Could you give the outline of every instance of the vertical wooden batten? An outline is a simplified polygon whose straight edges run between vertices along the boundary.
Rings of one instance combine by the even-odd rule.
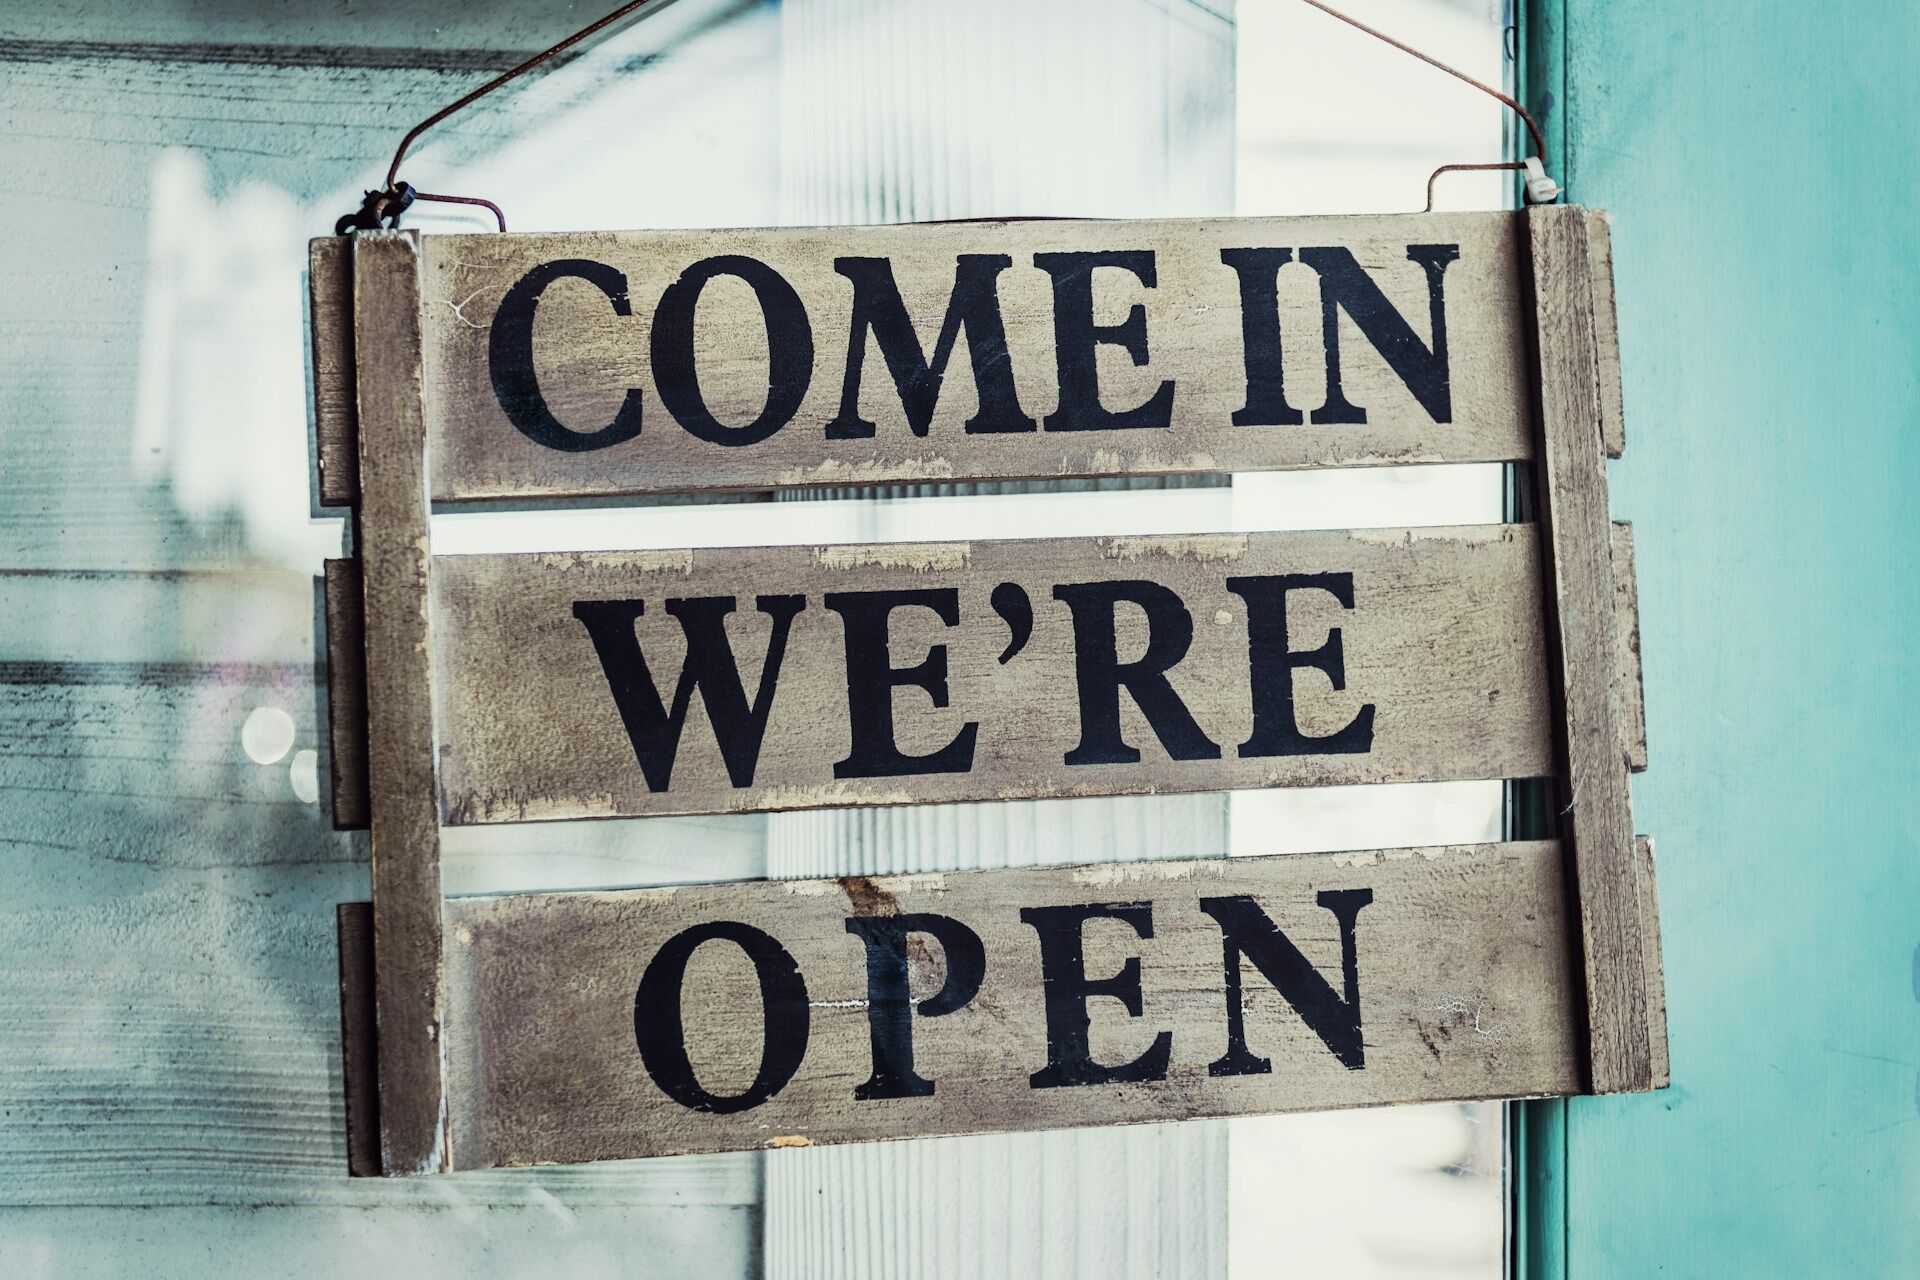
[[[378,1062],[382,1168],[390,1175],[444,1172],[449,1156],[442,993],[443,944],[439,829],[428,617],[429,540],[419,301],[420,259],[417,235],[363,232],[352,240],[357,415],[359,426],[359,546],[363,580]]]
[[[368,822],[367,716],[363,592],[359,562],[348,557],[325,561],[323,584],[326,642],[330,800],[335,830],[366,830]]]
[[[348,506],[358,497],[358,475],[355,438],[355,347],[352,321],[354,264],[351,239],[337,236],[313,239],[309,247],[310,353],[318,500],[322,507]]]
[[[1541,446],[1535,466],[1541,517],[1546,531],[1553,669],[1562,705],[1556,729],[1564,734],[1556,809],[1562,836],[1570,849],[1578,898],[1588,1011],[1590,1088],[1598,1093],[1644,1090],[1654,1085],[1653,1023],[1642,944],[1643,920],[1640,860],[1635,849],[1621,703],[1606,465],[1606,386],[1617,376],[1610,327],[1601,322],[1595,284],[1595,212],[1575,206],[1544,206],[1528,210],[1540,376]]]

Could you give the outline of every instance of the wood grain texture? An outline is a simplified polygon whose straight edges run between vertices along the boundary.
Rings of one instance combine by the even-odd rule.
[[[342,1073],[348,1172],[357,1177],[375,1177],[381,1173],[378,1084],[377,1018],[374,999],[375,983],[374,934],[371,903],[341,903],[337,914],[340,982]]]
[[[418,238],[411,233],[367,233],[353,238],[360,475],[360,542],[365,614],[368,739],[382,1168],[395,1175],[443,1171],[447,1157],[441,982],[442,952],[440,852],[428,611],[430,556],[419,355]]]
[[[1671,1084],[1664,974],[1661,942],[1654,840],[1640,835],[1635,842],[1642,909],[1643,952],[1647,981],[1653,1088],[1662,1090]]]
[[[520,498],[1034,477],[1144,475],[1419,462],[1496,461],[1531,457],[1520,215],[1492,213],[1319,219],[977,222],[840,228],[427,237],[423,329],[436,500]],[[923,436],[914,434],[876,342],[865,335],[858,413],[876,426],[871,438],[827,439],[826,424],[842,411],[855,286],[834,264],[847,257],[887,257],[923,354],[934,351],[962,254],[1002,255],[1012,264],[998,277],[1008,361],[1021,412],[1039,424],[1061,407],[1053,286],[1035,253],[1152,250],[1154,286],[1115,266],[1094,272],[1096,323],[1117,326],[1139,305],[1148,358],[1140,368],[1109,339],[1096,359],[1102,404],[1127,410],[1174,382],[1168,427],[1096,428],[1072,411],[1055,423],[969,433],[963,425],[980,409],[966,337],[958,340]],[[749,257],[776,270],[806,311],[805,334],[783,330],[779,349],[812,352],[790,420],[760,443],[711,443],[680,427],[661,400],[651,350],[656,305],[690,265],[716,256]],[[1316,420],[1329,393],[1322,299],[1314,271],[1296,260],[1277,275],[1279,340],[1301,424],[1233,426],[1248,394],[1239,274],[1220,258],[1230,248],[1348,249],[1419,344],[1434,345],[1427,269],[1407,256],[1411,245],[1458,246],[1443,276],[1451,402],[1439,422],[1348,317],[1336,321],[1342,387],[1362,421]],[[700,398],[727,430],[756,421],[770,403],[768,336],[755,296],[739,278],[723,277],[704,292],[694,343]],[[602,432],[633,396],[641,428],[619,444],[565,450],[537,443],[504,413],[492,358],[503,301],[533,269],[586,261],[616,273],[596,283],[563,274],[539,293],[530,373],[564,435]]]
[[[336,830],[364,830],[368,825],[367,698],[363,587],[358,559],[338,558],[325,561],[323,583],[325,628],[330,797],[333,822]]]
[[[1560,846],[1545,843],[716,886],[618,893],[529,895],[451,900],[448,978],[456,1167],[817,1144],[894,1137],[1120,1123],[1395,1102],[1566,1093],[1580,1086],[1579,1029]],[[808,1033],[796,1075],[759,1105],[731,1113],[683,1106],[658,1088],[636,1049],[635,987],[664,943],[685,929],[720,919],[767,931],[789,952],[803,981]],[[984,979],[974,1000],[937,1018],[916,1017],[914,1070],[935,1083],[931,1096],[854,1099],[872,1067],[863,944],[844,927],[848,918],[932,910],[967,925],[984,941]],[[1346,1066],[1245,963],[1246,1043],[1273,1068],[1245,1074],[1210,1073],[1226,1046],[1222,933],[1199,899],[1249,895],[1320,973],[1341,981],[1342,930],[1317,894],[1368,889],[1352,930],[1363,1051]],[[1095,1060],[1127,1062],[1164,1030],[1171,1038],[1165,1079],[1038,1089],[1028,1079],[1048,1063],[1039,947],[1019,908],[1151,902],[1151,939],[1109,920],[1085,931],[1085,973],[1104,978],[1138,955],[1142,1014],[1100,997],[1086,1005]],[[761,1069],[762,1035],[756,972],[725,942],[691,964],[679,1005],[697,1081],[718,1096],[742,1092]],[[909,946],[909,990],[924,999],[945,985],[945,953]]]
[[[1611,524],[1611,557],[1614,585],[1616,657],[1615,680],[1622,731],[1622,747],[1629,770],[1638,774],[1649,767],[1637,587],[1632,526],[1625,521]]]
[[[322,506],[349,506],[358,496],[358,465],[356,427],[353,267],[351,239],[337,236],[313,238],[308,247],[310,370],[318,496]]]
[[[359,614],[359,590],[357,561],[340,560],[327,562],[328,675],[332,794],[335,826],[343,831],[366,828],[364,659]],[[1617,687],[1621,700],[1622,749],[1632,772],[1643,772],[1648,764],[1638,610],[1631,524],[1614,521],[1611,534],[1616,610]]]
[[[1543,530],[1550,548],[1551,614],[1565,751],[1557,810],[1575,864],[1586,975],[1592,1090],[1601,1094],[1652,1088],[1653,1072],[1639,885],[1620,706],[1611,542],[1599,388],[1602,366],[1618,356],[1597,346],[1589,212],[1576,206],[1536,206],[1527,211],[1532,250],[1540,368],[1542,443],[1537,472]]]
[[[452,825],[554,818],[1220,790],[1247,787],[1542,776],[1551,765],[1538,538],[1531,525],[1435,529],[436,558],[433,599],[444,815]],[[753,774],[736,787],[698,698],[692,699],[666,789],[651,791],[587,626],[572,613],[576,601],[644,599],[646,611],[631,622],[663,705],[671,702],[688,643],[664,602],[679,597],[736,596],[742,606],[728,622],[744,690],[757,689],[776,624],[750,606],[767,593],[803,594],[807,603],[792,619]],[[1120,725],[1136,763],[1067,764],[1082,735],[1074,624],[1054,585],[1146,580],[1176,592],[1193,619],[1191,647],[1167,677],[1214,753],[1189,745],[1178,759],[1124,695]],[[958,626],[944,626],[930,608],[897,609],[886,650],[895,669],[945,661],[947,698],[905,686],[893,697],[900,750],[919,757],[941,750],[977,723],[970,769],[889,777],[836,777],[836,763],[850,757],[848,662],[842,619],[820,604],[824,592],[939,588],[955,589]],[[1237,755],[1252,733],[1248,600],[1226,589],[1230,577],[1351,572],[1354,608],[1320,588],[1290,593],[1285,638],[1263,612],[1258,644],[1310,651],[1341,631],[1344,689],[1316,670],[1296,674],[1294,706],[1301,734],[1326,739],[1373,715],[1367,743],[1306,754]],[[1005,582],[1024,590],[1033,614],[1032,638],[1002,665],[1011,632],[989,601]],[[1122,605],[1115,650],[1131,662],[1148,644],[1143,611]]]
[[[1621,373],[1618,357],[1618,333],[1610,218],[1606,211],[1588,210],[1588,223],[1593,283],[1593,322],[1597,351],[1612,354],[1598,363],[1598,397],[1603,447],[1608,457],[1618,459],[1625,454],[1626,436]]]

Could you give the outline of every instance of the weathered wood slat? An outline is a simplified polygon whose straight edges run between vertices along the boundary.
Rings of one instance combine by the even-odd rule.
[[[381,1172],[378,1083],[378,1048],[377,1017],[374,1000],[375,972],[373,917],[371,903],[342,903],[337,911],[341,1005],[342,1073],[348,1172],[357,1177],[377,1177]]]
[[[327,670],[329,769],[332,817],[336,830],[363,830],[368,826],[367,700],[363,586],[358,559],[330,559],[325,563],[323,583]]]
[[[1537,206],[1529,210],[1540,370],[1542,445],[1536,470],[1548,553],[1552,628],[1564,742],[1557,811],[1575,866],[1586,977],[1592,1090],[1601,1093],[1651,1088],[1653,1071],[1640,898],[1620,704],[1614,574],[1601,421],[1601,368],[1618,356],[1598,348],[1589,211],[1573,206]]]
[[[528,498],[976,479],[1180,474],[1340,465],[1514,460],[1532,456],[1520,215],[1484,213],[1386,217],[1096,222],[1053,220],[791,229],[430,237],[425,244],[425,361],[436,500]],[[872,321],[905,314],[920,354],[872,335]],[[1441,361],[1420,392],[1408,376],[1419,349]],[[1120,255],[1082,266],[1046,254]],[[927,399],[912,421],[899,386]],[[1125,421],[1103,417],[1160,402],[1166,405]],[[1062,385],[1071,378],[1097,390],[1070,395]],[[961,258],[982,266],[961,286]],[[1258,263],[1232,255],[1273,251]]]
[[[1613,354],[1610,359],[1602,360],[1597,368],[1601,434],[1604,449],[1610,458],[1622,458],[1626,445],[1623,394],[1618,353],[1618,330],[1609,214],[1599,210],[1588,210],[1594,297],[1593,319],[1597,351]]]
[[[1434,529],[733,549],[604,554],[437,557],[434,567],[434,636],[444,813],[456,825],[576,817],[1222,790],[1230,788],[1542,776],[1552,765],[1537,532],[1531,525]],[[683,699],[688,709],[669,773],[650,736],[644,758],[626,726],[649,679],[662,709],[673,706],[687,641],[672,600],[717,596],[738,602],[726,623],[744,700],[766,697],[764,735],[726,761],[711,721],[713,693]],[[1170,685],[1151,726],[1140,709],[1152,689],[1119,694],[1119,744],[1081,722],[1101,696],[1099,675],[1080,676],[1109,614],[1078,620],[1064,600],[1082,584],[1137,583],[1173,602],[1154,622],[1134,603],[1113,612],[1117,661],[1156,661]],[[951,590],[946,618],[922,602],[889,613],[876,653],[847,651],[854,607],[832,592],[926,591]],[[1283,651],[1339,655],[1293,673],[1283,713],[1271,684],[1254,708],[1250,640],[1269,674]],[[1280,619],[1252,603],[1260,582],[1309,574]],[[933,760],[912,766],[881,756],[871,703],[890,698],[899,754]],[[926,665],[862,700],[860,753],[854,751],[852,681]],[[594,636],[576,602],[628,603]],[[759,691],[779,634],[778,683]],[[645,668],[621,648],[637,637]],[[1289,716],[1306,742],[1279,735]],[[715,636],[703,636],[698,652],[718,653]],[[881,761],[862,776],[854,759]]]
[[[312,239],[309,248],[310,353],[318,496],[322,506],[348,506],[358,497],[358,464],[356,432],[353,266],[351,241],[343,236]]]
[[[1633,535],[1630,523],[1614,522],[1611,527],[1611,551],[1614,582],[1615,630],[1617,661],[1615,670],[1625,758],[1631,772],[1643,772],[1649,767]]]
[[[1645,835],[1636,838],[1637,865],[1640,878],[1640,897],[1643,913],[1642,925],[1649,1008],[1649,1035],[1652,1051],[1653,1088],[1666,1088],[1670,1083],[1670,1066],[1663,964],[1659,922],[1656,863],[1654,841]]]
[[[357,561],[328,561],[328,630],[330,713],[334,821],[339,830],[365,829],[365,705]],[[1633,772],[1644,771],[1648,765],[1637,597],[1631,525],[1616,521],[1611,532],[1615,584],[1617,664],[1622,718],[1622,748]],[[340,607],[336,610],[336,575]]]
[[[448,1167],[441,987],[442,954],[440,853],[428,608],[430,555],[420,370],[418,237],[397,232],[356,235],[353,244],[362,580],[364,587],[371,831],[382,1168],[390,1174],[431,1173]]]
[[[522,895],[448,902],[454,1165],[470,1167],[1158,1120],[1413,1101],[1571,1093],[1582,1077],[1561,847],[1543,843],[714,886],[618,893]],[[925,912],[959,922],[982,940],[979,965],[956,959],[965,945],[912,932],[904,945],[914,1075],[933,1083],[931,1093],[875,1085],[868,952],[846,923]],[[1226,995],[1222,925],[1204,903],[1250,899],[1314,972],[1285,996],[1259,966],[1239,960],[1240,1005]],[[1068,948],[1079,960],[1042,978],[1039,912],[1109,902],[1131,919],[1096,918]],[[1083,1016],[1090,1062],[1108,1067],[1155,1055],[1164,1032],[1166,1062],[1127,1082],[1073,1084],[1065,1042]],[[1048,1010],[1047,993],[1081,974],[1096,982],[1120,973],[1111,993]],[[756,928],[771,942],[760,977],[736,944]],[[1302,989],[1318,985],[1317,1027],[1304,1021]],[[1239,1053],[1227,1028],[1231,1007],[1245,1009]],[[682,931],[730,921],[703,947]],[[661,953],[690,953],[683,985]],[[979,977],[972,999],[937,994]],[[672,1043],[684,1043],[686,1072],[670,1066]]]

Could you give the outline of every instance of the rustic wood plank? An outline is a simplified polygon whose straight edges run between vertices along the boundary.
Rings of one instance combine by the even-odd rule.
[[[322,506],[349,506],[358,497],[358,462],[356,438],[353,260],[350,238],[318,237],[309,243],[309,321],[311,374],[319,499]]]
[[[358,562],[335,559],[327,562],[330,723],[334,824],[339,830],[361,830],[366,826],[364,657],[360,632]],[[1631,770],[1642,773],[1648,766],[1636,583],[1631,525],[1615,521],[1612,536],[1619,661],[1618,672],[1622,719],[1622,747]]]
[[[1589,221],[1594,297],[1594,327],[1597,351],[1609,354],[1598,365],[1600,421],[1603,446],[1609,458],[1623,457],[1626,444],[1622,383],[1618,355],[1617,314],[1611,242],[1610,216],[1605,211],[1589,210]]]
[[[1611,527],[1611,549],[1616,617],[1616,687],[1619,699],[1623,750],[1630,772],[1643,772],[1649,767],[1637,589],[1632,528],[1628,522],[1614,522]]]
[[[325,561],[323,583],[326,629],[329,765],[332,816],[335,830],[364,830],[368,825],[367,715],[363,587],[358,560],[339,558]]]
[[[376,1177],[381,1173],[377,1061],[377,1033],[374,988],[375,974],[373,921],[371,903],[343,903],[337,910],[342,1040],[342,1072],[348,1170],[355,1177]]]
[[[1428,1100],[1560,1094],[1578,1090],[1582,1069],[1562,852],[1555,841],[1378,852],[1152,863],[450,900],[448,978],[456,1167],[470,1167],[1120,1123]],[[932,1092],[874,1083],[873,1003],[867,946],[848,924],[929,912],[958,923],[980,940],[979,964],[967,963],[965,935],[912,933],[903,945],[913,1076],[933,1084]],[[1283,988],[1234,948],[1242,1001],[1228,1000],[1221,920],[1225,899],[1267,921],[1306,966]],[[1056,933],[1043,962],[1040,924],[1093,903],[1131,914]],[[1119,998],[1058,996],[1083,975],[1095,983],[1117,973]],[[1145,1055],[1155,1063],[1129,1082],[1096,1082],[1100,1071]],[[978,991],[932,1008],[951,976]],[[763,948],[764,981],[729,936]],[[1238,1051],[1226,1021],[1232,1007],[1245,1009]],[[1087,1066],[1072,1046],[1075,1024],[1086,1027]],[[692,952],[683,974],[668,958]],[[689,1071],[670,1065],[681,1044]]]
[[[1521,215],[1497,213],[1351,218],[972,222],[871,227],[429,237],[425,244],[425,361],[436,500],[520,498],[1034,477],[1155,475],[1339,465],[1516,460],[1532,456]],[[912,329],[885,347],[854,314],[905,314]],[[928,399],[911,422],[889,362]],[[1005,263],[958,289],[960,257]],[[1136,254],[1093,267],[1036,254]],[[748,276],[683,274],[707,260],[723,260]],[[1098,403],[1062,390],[1062,380],[1097,382]],[[945,333],[951,356],[944,377],[928,373]],[[1101,417],[1151,404],[1169,402],[1126,423]],[[770,323],[756,294],[786,307]],[[1445,343],[1432,321],[1439,299]]]
[[[1653,1088],[1666,1088],[1670,1083],[1670,1065],[1666,1006],[1658,902],[1656,863],[1654,841],[1649,837],[1636,837],[1636,858],[1641,881],[1640,898],[1643,911],[1642,932],[1649,1005],[1649,1036],[1651,1045]]]
[[[1542,776],[1552,767],[1538,531],[1531,525],[1454,528],[436,558],[433,601],[444,812],[450,825],[560,818],[1222,790],[1228,788]],[[720,626],[740,672],[728,763],[713,725],[714,692],[676,694],[688,645],[678,600],[718,597],[739,603],[692,643],[693,652],[721,663]],[[862,620],[856,603],[833,592],[947,591],[944,617],[924,602]],[[1153,659],[1166,684],[1116,696],[1101,676],[1103,644],[1123,663]],[[1285,619],[1255,601],[1285,575],[1307,575],[1305,587],[1288,590]],[[1281,677],[1279,654],[1319,650],[1340,660]],[[1156,603],[1155,619],[1133,604],[1095,606],[1113,582]],[[758,743],[739,731],[754,698],[766,699]],[[672,705],[688,708],[668,767]],[[883,749],[889,713],[899,756]],[[1253,662],[1258,653],[1261,695],[1255,712]],[[760,689],[778,651],[777,682]]]
[[[1589,212],[1576,206],[1537,206],[1529,209],[1540,369],[1542,444],[1536,469],[1542,522],[1547,539],[1552,626],[1561,709],[1564,770],[1559,779],[1561,831],[1575,862],[1586,976],[1592,1090],[1601,1093],[1648,1089],[1653,1081],[1639,888],[1616,671],[1618,664],[1605,461],[1600,432],[1600,366],[1614,356],[1597,350]]]
[[[389,1174],[431,1173],[448,1167],[441,985],[442,951],[440,855],[428,610],[430,564],[420,361],[418,238],[409,233],[369,233],[353,237],[362,578],[364,582],[369,769],[382,1167]]]

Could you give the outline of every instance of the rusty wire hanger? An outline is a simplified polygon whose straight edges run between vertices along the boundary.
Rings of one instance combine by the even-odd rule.
[[[493,213],[501,233],[507,230],[504,212],[497,204],[485,198],[421,192],[398,178],[399,168],[413,143],[430,128],[483,97],[530,72],[645,6],[653,0],[630,0],[606,15],[443,107],[413,126],[400,141],[389,167],[384,189],[367,191],[361,209],[343,216],[336,224],[336,234],[345,234],[354,229],[377,229],[383,225],[397,228],[399,217],[417,200],[484,207]]]
[[[399,169],[413,143],[430,128],[483,97],[534,70],[654,1],[630,0],[606,15],[443,107],[413,126],[400,141],[388,170],[384,189],[366,191],[361,207],[336,221],[335,233],[397,227],[400,217],[417,201],[485,207],[494,215],[501,233],[507,230],[504,212],[496,203],[481,197],[422,192],[398,178]],[[1533,203],[1549,203],[1558,198],[1559,188],[1545,173],[1546,142],[1538,123],[1516,99],[1433,57],[1318,0],[1302,0],[1306,4],[1477,89],[1505,105],[1524,122],[1534,145],[1534,154],[1521,161],[1443,164],[1428,178],[1426,211],[1432,211],[1435,181],[1446,172],[1482,170],[1526,170],[1528,198]]]
[[[1442,164],[1428,178],[1425,212],[1433,212],[1435,182],[1445,173],[1468,171],[1525,171],[1527,175],[1526,192],[1529,203],[1551,203],[1558,199],[1560,188],[1545,172],[1547,148],[1543,132],[1534,117],[1514,98],[1450,65],[1318,0],[1302,0],[1308,5],[1472,87],[1502,103],[1523,121],[1533,143],[1533,154],[1519,161]]]

